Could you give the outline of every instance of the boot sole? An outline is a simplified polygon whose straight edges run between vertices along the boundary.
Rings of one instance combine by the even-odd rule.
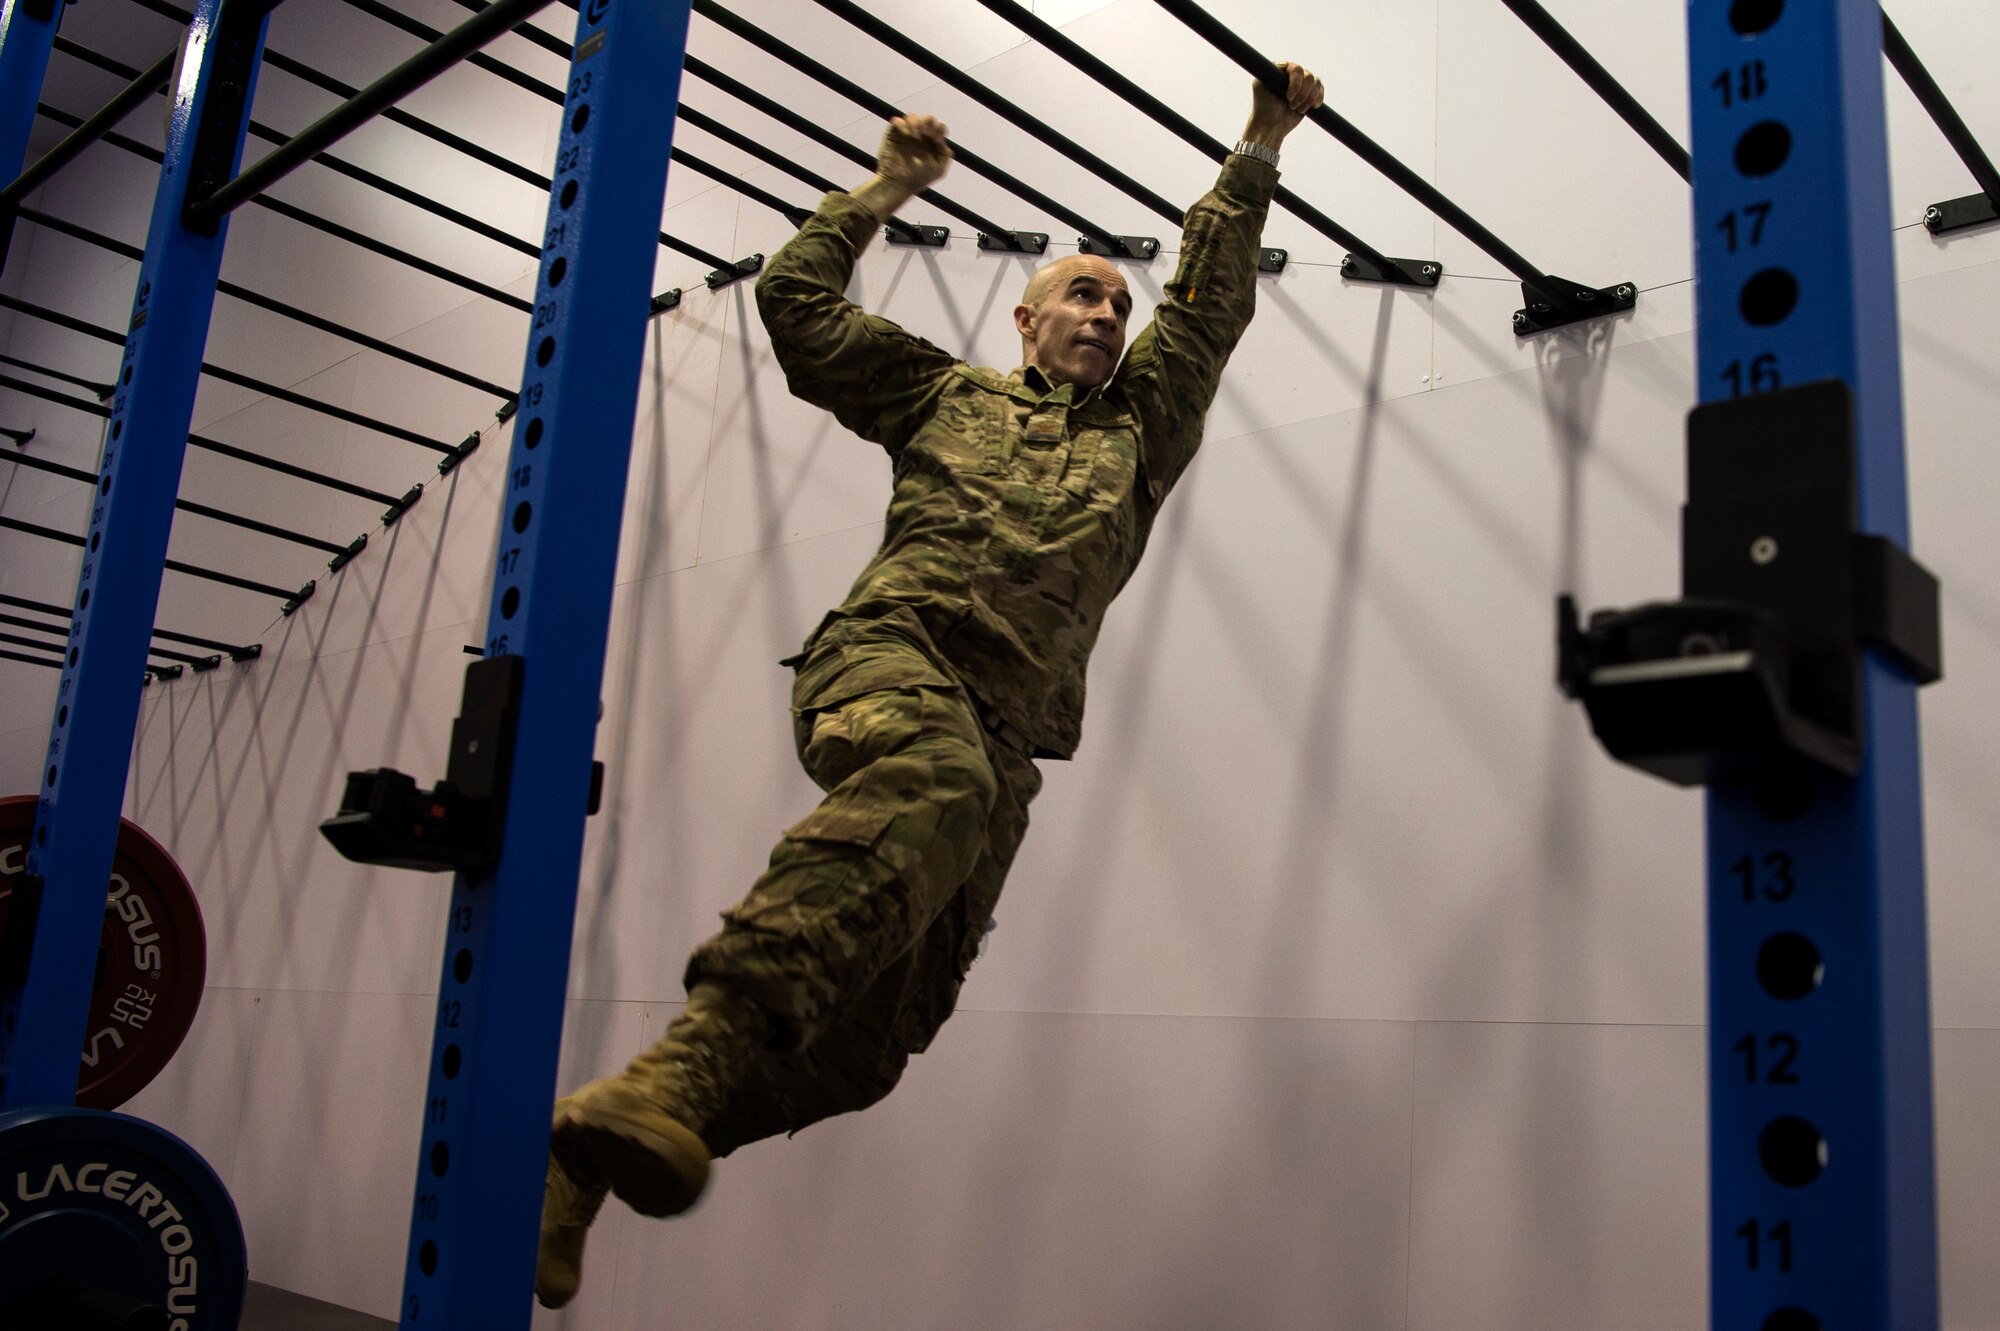
[[[581,1107],[561,1114],[552,1133],[551,1148],[558,1161],[576,1177],[600,1177],[621,1200],[638,1214],[660,1218],[682,1214],[695,1204],[705,1188],[709,1171],[707,1149],[693,1133],[669,1121],[666,1131],[657,1131],[620,1119],[604,1120]]]

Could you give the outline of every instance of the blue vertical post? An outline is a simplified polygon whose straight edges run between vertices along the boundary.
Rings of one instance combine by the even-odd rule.
[[[1717,1331],[1936,1331],[1938,1310],[1930,1049],[1916,686],[1871,649],[1863,669],[1866,761],[1854,780],[1822,776],[1805,808],[1739,788],[1712,788],[1707,795],[1713,1328]],[[1833,378],[1849,385],[1855,402],[1860,530],[1909,544],[1879,13],[1876,0],[1689,0],[1700,398],[1705,402]]]
[[[0,0],[0,184],[15,177],[22,167],[60,16],[63,0]]]
[[[689,0],[584,0],[580,10],[502,511],[483,666],[515,656],[523,673],[506,795],[507,818],[496,869],[481,880],[460,873],[453,888],[400,1318],[408,1331],[484,1331],[529,1325],[533,1272],[615,564],[665,181],[689,16]]]
[[[165,156],[112,409],[52,725],[25,872],[42,883],[38,925],[26,973],[9,977],[0,1002],[0,1109],[72,1101],[147,654],[226,231],[200,234],[183,227],[180,214],[190,183],[229,174],[240,155],[269,4],[253,0],[201,0],[193,21],[182,72],[174,87]]]

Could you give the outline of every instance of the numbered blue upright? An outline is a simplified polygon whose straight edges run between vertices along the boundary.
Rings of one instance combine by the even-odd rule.
[[[586,0],[580,11],[504,493],[483,666],[517,658],[521,681],[498,867],[484,879],[459,876],[453,888],[400,1316],[405,1331],[491,1331],[529,1326],[540,1211],[616,555],[690,0]]]
[[[271,0],[201,0],[190,28],[186,56],[173,87],[165,155],[119,370],[50,734],[26,872],[45,881],[29,967],[0,996],[8,1018],[0,1027],[0,1108],[72,1102],[146,661],[227,224],[205,234],[182,225],[182,207],[191,186],[204,189],[233,171],[240,155]]]
[[[1915,684],[1871,649],[1863,671],[1866,761],[1855,779],[1822,776],[1804,807],[1717,787],[1707,795],[1713,1328],[1730,1331],[1936,1331],[1938,1307],[1923,854]],[[1833,379],[1852,390],[1858,439],[1859,529],[1909,545],[1881,49],[1883,18],[1875,0],[1689,0],[1700,398],[1707,402]]]

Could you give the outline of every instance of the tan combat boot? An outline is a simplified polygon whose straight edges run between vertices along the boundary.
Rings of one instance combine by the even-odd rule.
[[[769,1028],[763,1015],[712,984],[695,987],[682,1014],[670,1026],[664,1038],[634,1060],[621,1075],[592,1082],[557,1102],[552,1129],[551,1156],[579,1186],[598,1179],[641,1215],[660,1217],[683,1213],[700,1197],[709,1176],[710,1154],[698,1133],[721,1109]]]
[[[576,1181],[551,1155],[548,1165],[535,1280],[535,1296],[546,1308],[561,1308],[573,1299],[579,1287],[583,1250],[588,1231],[606,1196],[606,1186],[599,1180]]]

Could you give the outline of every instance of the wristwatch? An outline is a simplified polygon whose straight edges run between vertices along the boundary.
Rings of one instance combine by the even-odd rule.
[[[1234,149],[1236,153],[1250,156],[1266,163],[1275,168],[1279,165],[1279,154],[1277,150],[1268,146],[1246,140],[1239,140]]]

